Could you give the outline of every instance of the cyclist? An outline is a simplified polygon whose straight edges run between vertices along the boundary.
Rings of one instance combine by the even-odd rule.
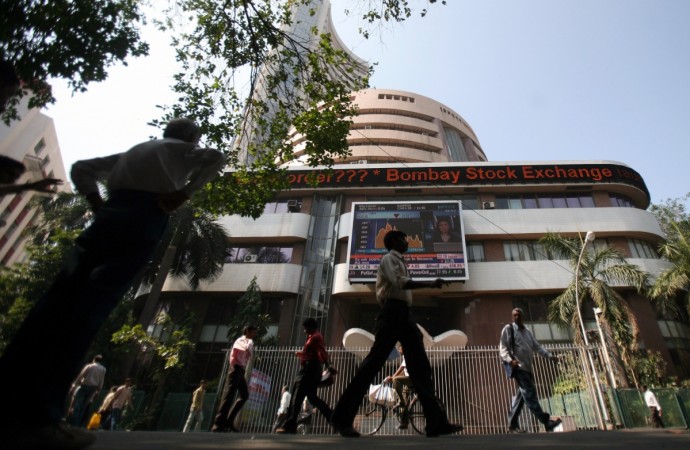
[[[388,383],[392,382],[392,385],[397,395],[399,400],[394,409],[398,410],[400,423],[397,429],[407,429],[409,424],[409,416],[408,412],[409,400],[405,394],[404,387],[412,388],[413,385],[409,376],[402,346],[400,346],[399,351],[402,356],[402,360],[401,364],[394,374],[385,378],[384,382]]]

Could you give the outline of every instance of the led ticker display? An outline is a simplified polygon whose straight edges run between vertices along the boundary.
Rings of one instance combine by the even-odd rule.
[[[348,252],[349,269],[347,278],[351,282],[375,282],[377,270],[380,260],[388,251],[384,244],[384,236],[388,231],[399,230],[407,234],[409,247],[404,256],[410,275],[416,280],[432,280],[439,278],[450,280],[467,280],[468,276],[465,258],[466,251],[460,202],[444,201],[421,201],[417,202],[353,202],[352,219],[352,227]]]

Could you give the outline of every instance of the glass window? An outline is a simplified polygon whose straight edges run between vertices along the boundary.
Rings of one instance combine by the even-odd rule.
[[[481,262],[485,261],[484,249],[483,242],[466,242],[467,258],[467,262]]]
[[[564,197],[554,197],[553,200],[553,207],[556,208],[567,208],[568,206]]]
[[[524,197],[526,198],[523,198],[523,208],[528,209],[534,209],[538,208],[537,198],[528,197]]]
[[[566,203],[568,208],[579,208],[580,206],[579,197],[573,196],[568,196],[566,199]]]
[[[585,208],[595,207],[595,204],[593,199],[592,196],[586,195],[585,197],[584,195],[579,197],[581,207],[587,207]]]
[[[637,239],[628,239],[630,251],[633,258],[659,259],[659,256],[652,245],[645,241]]]
[[[522,203],[520,198],[509,198],[508,201],[509,209],[522,209]]]
[[[551,197],[541,197],[541,196],[537,198],[538,202],[539,208],[552,208],[554,207],[553,200]]]

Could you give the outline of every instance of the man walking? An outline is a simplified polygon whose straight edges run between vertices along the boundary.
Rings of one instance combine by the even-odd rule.
[[[105,380],[106,369],[102,364],[102,355],[96,355],[91,363],[87,364],[78,375],[72,386],[74,392],[70,420],[71,425],[80,427],[84,425],[87,411],[89,410],[90,406],[102,388]]]
[[[650,411],[650,420],[654,428],[664,428],[663,422],[661,418],[662,414],[662,410],[660,405],[654,393],[645,385],[643,385],[642,389],[645,401]]]
[[[384,236],[384,245],[390,252],[382,257],[377,273],[376,288],[376,297],[382,308],[376,320],[375,338],[372,348],[359,367],[354,377],[341,396],[332,414],[332,425],[344,437],[358,437],[359,433],[353,429],[353,423],[359,406],[371,382],[384,365],[387,358],[398,341],[404,346],[408,372],[422,405],[426,421],[426,436],[431,437],[455,433],[462,430],[462,426],[449,423],[446,414],[435,395],[431,366],[424,348],[422,335],[410,312],[412,301],[411,289],[426,288],[440,288],[446,283],[442,279],[426,282],[412,281],[402,256],[408,249],[407,235],[403,231],[391,230]]]
[[[499,348],[500,357],[502,361],[510,366],[511,376],[515,381],[517,388],[509,414],[509,433],[521,433],[526,431],[519,428],[519,417],[525,402],[535,417],[544,425],[546,432],[552,432],[561,422],[560,418],[551,421],[549,413],[543,411],[540,405],[536,389],[533,372],[533,359],[535,351],[545,358],[557,361],[556,357],[544,349],[525,326],[523,320],[523,309],[517,308],[512,310],[513,323],[507,325],[503,328],[500,339]]]
[[[64,413],[64,402],[71,385],[96,334],[145,264],[149,262],[167,226],[169,215],[214,177],[224,165],[223,154],[216,150],[198,148],[201,131],[192,120],[181,118],[168,122],[162,139],[144,142],[123,153],[77,162],[72,167],[71,176],[78,192],[86,197],[94,212],[92,224],[77,238],[73,249],[52,285],[31,311],[0,359],[0,384],[14,388],[4,396],[4,401],[15,406],[0,412],[0,435],[12,443],[7,448],[40,447],[70,449],[84,448],[94,442],[94,434],[61,424]],[[99,192],[99,182],[105,182],[109,197],[104,201]]]
[[[189,415],[187,420],[183,428],[183,432],[189,432],[193,427],[195,431],[199,431],[204,418],[203,407],[206,385],[206,380],[201,380],[198,388],[193,392]]]
[[[323,337],[319,331],[315,318],[306,318],[303,323],[303,328],[307,337],[302,351],[296,352],[296,356],[300,358],[301,367],[294,385],[290,408],[287,420],[284,425],[276,430],[277,433],[295,434],[297,429],[297,422],[302,403],[305,397],[315,407],[329,420],[332,414],[330,407],[321,399],[317,395],[317,390],[322,374],[323,365],[330,366],[329,357],[326,351]]]
[[[113,397],[112,404],[112,409],[110,422],[110,426],[111,431],[116,431],[118,427],[122,428],[123,409],[132,407],[132,378],[126,378],[124,385],[118,387]]]
[[[239,337],[234,343],[229,356],[229,369],[219,409],[214,421],[211,432],[239,432],[234,423],[237,415],[249,397],[249,393],[245,375],[246,367],[253,353],[253,339],[258,331],[256,326],[249,325],[244,327],[243,332],[243,336]],[[236,393],[238,396],[237,400],[233,403]]]

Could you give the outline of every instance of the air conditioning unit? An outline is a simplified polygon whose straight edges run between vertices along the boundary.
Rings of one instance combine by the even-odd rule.
[[[367,130],[373,129],[371,128],[373,127],[368,125],[363,128]]]
[[[258,259],[258,255],[254,254],[246,254],[243,259],[243,262],[248,263],[256,263]]]
[[[301,203],[297,200],[293,199],[287,201],[287,207],[289,212],[299,212],[301,209]]]
[[[368,164],[368,160],[358,160],[357,163],[360,164]]]
[[[495,203],[493,202],[483,202],[483,209],[495,209]]]

